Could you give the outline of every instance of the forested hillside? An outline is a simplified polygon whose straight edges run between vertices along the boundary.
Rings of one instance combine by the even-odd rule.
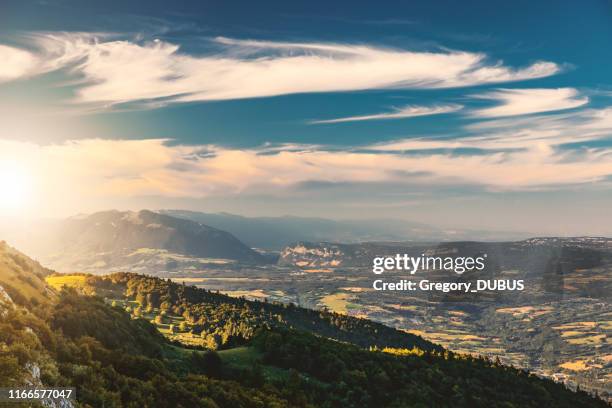
[[[28,284],[11,286],[14,297],[4,291],[0,308],[0,387],[32,385],[76,387],[77,400],[64,406],[95,407],[430,407],[607,407],[605,403],[582,392],[572,392],[563,386],[487,360],[456,356],[423,341],[422,348],[387,348],[383,350],[369,350],[362,346],[370,342],[382,341],[381,326],[364,321],[334,321],[335,315],[304,312],[276,305],[256,304],[203,291],[141,276],[115,275],[107,279],[78,279],[80,292],[72,288],[54,289],[45,285],[42,278],[51,272],[4,245],[0,249],[0,282],[15,278]],[[251,327],[254,331],[240,339],[241,346],[216,351],[187,347],[169,341],[149,321],[102,297],[117,295],[116,287],[123,287],[124,294],[149,305],[159,304],[168,314],[184,310],[194,324],[210,327],[221,325],[228,309],[234,325]],[[342,342],[326,339],[325,329],[339,338],[343,332],[367,333],[359,348],[347,336]],[[417,337],[402,337],[398,333],[396,341],[422,341]],[[83,294],[94,288],[101,296]],[[315,329],[304,330],[308,318]],[[267,313],[256,325],[250,320]],[[208,306],[212,311],[199,311]]]
[[[418,348],[427,351],[442,351],[442,348],[415,335],[399,331],[376,322],[331,312],[306,309],[286,304],[261,302],[232,297],[191,286],[182,285],[163,279],[128,273],[119,273],[106,276],[86,276],[81,286],[89,293],[124,295],[128,299],[136,302],[142,311],[158,309],[162,312],[184,317],[189,326],[191,332],[205,337],[216,347],[225,348],[241,344],[250,339],[258,328],[282,327],[310,331],[318,335],[354,344],[365,348],[374,347]]]

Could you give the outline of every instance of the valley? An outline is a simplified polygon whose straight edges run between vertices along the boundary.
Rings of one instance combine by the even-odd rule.
[[[103,276],[84,274],[62,275],[49,270],[2,242],[0,246],[0,281],[3,297],[0,307],[0,324],[3,333],[0,341],[0,386],[15,386],[27,384],[70,386],[77,388],[77,401],[47,401],[46,406],[54,404],[66,407],[178,406],[217,407],[332,407],[425,406],[433,401],[437,407],[486,407],[502,402],[509,406],[603,407],[607,404],[583,391],[570,391],[564,386],[503,364],[499,361],[453,353],[414,334],[350,315],[345,313],[300,308],[289,303],[252,301],[165,279],[131,273],[119,273]],[[333,297],[325,299],[332,305],[349,298]],[[340,290],[361,293],[354,285]],[[21,283],[9,284],[10,277]],[[233,279],[236,285],[245,279]]]
[[[488,357],[516,367],[527,368],[537,374],[566,384],[571,387],[592,390],[603,396],[609,395],[612,378],[612,345],[610,335],[612,331],[612,307],[608,301],[566,293],[562,295],[545,293],[533,282],[528,283],[527,294],[467,302],[454,299],[442,299],[426,293],[409,294],[391,291],[375,291],[371,288],[374,275],[360,268],[340,268],[329,271],[313,271],[292,267],[266,266],[235,270],[218,265],[205,271],[172,271],[161,275],[181,284],[190,285],[240,298],[289,304],[319,310],[327,310],[360,318],[368,319],[417,335],[456,352]],[[193,335],[188,327],[181,327],[182,317],[176,316],[156,325],[169,338],[191,346],[206,345],[206,340],[199,335]],[[597,269],[589,274],[590,281],[604,284],[609,278],[605,270]],[[581,271],[578,275],[567,278],[568,286],[585,280],[586,271]],[[142,317],[155,321],[157,311]],[[132,308],[132,314],[138,304],[121,304]],[[416,279],[405,275],[403,279]]]
[[[253,250],[232,235],[192,221],[145,211],[124,213],[111,211],[72,219],[54,230],[62,232],[56,244],[64,250],[39,257],[64,275],[42,268],[39,273],[57,293],[68,286],[85,295],[100,295],[109,307],[119,309],[136,319],[148,322],[175,347],[198,350],[218,350],[222,358],[241,367],[259,359],[251,344],[258,328],[293,328],[377,350],[403,354],[417,343],[421,349],[439,345],[450,351],[522,369],[577,390],[585,390],[610,401],[612,378],[612,308],[610,304],[612,285],[612,240],[605,238],[539,238],[506,242],[367,242],[357,243],[299,242],[283,247],[280,252]],[[448,270],[386,271],[380,275],[371,273],[373,257],[394,255],[452,257],[486,257],[484,270],[457,274]],[[373,283],[377,278],[387,282],[427,280],[432,283],[452,283],[460,288],[479,279],[523,280],[525,290],[464,292],[373,290]],[[5,288],[16,297],[22,292],[36,298],[41,290],[15,289],[5,280]],[[263,370],[273,378],[279,377],[278,367]],[[186,296],[178,304],[174,292]],[[197,308],[194,302],[202,296],[204,300]]]
[[[539,375],[560,381],[572,387],[595,390],[601,395],[609,394],[612,381],[612,340],[612,307],[608,301],[572,295],[529,296],[469,302],[436,298],[423,293],[409,295],[403,292],[376,292],[371,287],[374,277],[366,271],[358,269],[339,269],[332,272],[306,272],[286,267],[267,267],[248,271],[248,275],[220,269],[206,272],[199,279],[197,271],[184,276],[175,273],[170,275],[173,281],[250,299],[294,303],[303,307],[328,310],[380,322],[388,326],[416,334],[456,352],[498,358],[506,364],[529,369]],[[606,275],[594,275],[590,278],[595,282],[607,281]],[[577,276],[569,281],[585,279]],[[532,293],[538,289],[530,286]]]

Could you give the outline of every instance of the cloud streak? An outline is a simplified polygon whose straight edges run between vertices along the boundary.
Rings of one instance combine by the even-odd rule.
[[[587,132],[590,138],[609,138],[612,113],[608,108],[575,117],[561,116],[555,121],[543,116],[529,127],[492,128],[462,139],[449,140],[431,139],[414,139],[370,146],[340,149],[334,146],[294,145],[264,146],[259,148],[237,149],[213,145],[185,146],[158,139],[140,140],[115,140],[89,139],[44,145],[0,139],[0,163],[17,157],[37,184],[32,190],[41,195],[34,200],[50,207],[55,203],[58,210],[70,202],[79,203],[84,200],[117,199],[152,196],[187,198],[249,194],[268,196],[291,192],[295,187],[307,183],[393,183],[397,185],[408,182],[425,186],[473,185],[492,191],[535,191],[552,188],[559,189],[581,185],[606,185],[612,172],[612,150],[608,147],[561,148],[577,133]],[[457,153],[461,149],[480,149],[477,154]]]
[[[535,79],[556,74],[561,70],[560,66],[552,62],[541,61],[522,68],[507,67],[500,61],[490,61],[485,54],[461,51],[419,52],[368,45],[240,40],[223,38],[212,39],[218,50],[201,56],[181,51],[180,45],[162,41],[143,42],[87,33],[31,35],[30,40],[38,51],[30,57],[44,62],[46,70],[64,68],[83,81],[77,91],[76,102],[112,105],[133,102],[156,102],[164,104],[183,102],[265,97],[298,93],[333,92],[394,88],[407,89],[447,88]],[[4,73],[7,79],[16,79],[26,74],[27,57],[12,49],[16,69]]]
[[[476,95],[475,98],[497,101],[499,105],[492,107],[473,111],[471,116],[481,118],[513,116],[570,109],[582,106],[589,102],[589,98],[580,96],[578,91],[573,88],[568,88],[546,89],[541,88],[539,89],[502,89],[492,92]]]
[[[441,114],[455,112],[463,108],[461,105],[451,104],[453,105],[425,106],[412,106],[412,105],[396,108],[389,112],[367,115],[355,116],[321,120],[315,120],[308,123],[313,124],[325,124],[349,122],[361,121],[378,120],[401,119],[406,118]]]

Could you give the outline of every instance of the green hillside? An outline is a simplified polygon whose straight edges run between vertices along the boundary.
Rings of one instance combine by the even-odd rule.
[[[28,384],[77,387],[77,407],[442,407],[607,407],[605,403],[582,392],[572,392],[563,386],[487,360],[457,356],[425,342],[423,348],[395,349],[393,354],[369,350],[366,344],[381,344],[386,340],[379,332],[380,326],[367,321],[337,320],[339,316],[235,299],[235,304],[226,297],[156,279],[127,275],[116,275],[106,278],[60,278],[76,288],[53,289],[45,285],[41,277],[49,273],[22,255],[3,245],[1,257],[13,260],[0,265],[0,281],[18,280],[29,284],[12,285],[13,294],[21,293],[20,302],[5,296],[0,307],[0,387]],[[201,326],[206,338],[217,327],[221,351],[211,351],[196,345],[189,347],[169,340],[169,336],[196,325]],[[389,342],[419,342],[421,338],[390,334]],[[84,295],[84,289],[98,289],[105,297]],[[157,328],[161,325],[166,325],[166,337]],[[308,323],[314,330],[305,330]],[[348,333],[353,333],[354,345]]]
[[[163,279],[128,273],[118,273],[105,276],[77,275],[57,275],[48,278],[49,283],[59,288],[64,283],[78,288],[85,293],[95,293],[110,299],[115,298],[125,306],[134,309],[137,314],[152,320],[159,314],[163,314],[163,324],[175,324],[175,330],[184,322],[182,332],[187,331],[207,341],[209,348],[224,348],[243,344],[251,338],[258,328],[283,327],[309,331],[325,337],[358,345],[365,348],[376,347],[417,348],[428,351],[444,351],[441,347],[425,340],[418,336],[400,331],[371,321],[326,311],[317,311],[284,304],[253,301],[242,298],[236,298],[191,286],[182,285]]]

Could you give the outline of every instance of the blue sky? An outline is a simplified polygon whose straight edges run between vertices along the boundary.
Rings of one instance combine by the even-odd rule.
[[[2,3],[0,17],[0,55],[6,62],[0,70],[0,107],[4,113],[0,129],[6,172],[19,173],[31,186],[29,211],[52,216],[106,208],[175,207],[256,215],[304,215],[336,218],[393,217],[452,227],[530,231],[549,234],[611,234],[612,116],[611,64],[612,5],[606,1],[504,2],[333,2],[180,2],[87,2],[49,1]]]

